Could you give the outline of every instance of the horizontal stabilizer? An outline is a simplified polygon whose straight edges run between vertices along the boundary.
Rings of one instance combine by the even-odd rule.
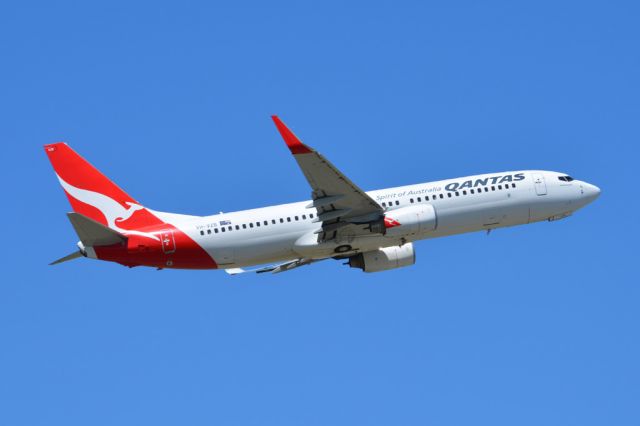
[[[70,212],[67,215],[80,240],[85,247],[104,246],[126,242],[127,237],[120,233],[80,213]]]
[[[54,265],[71,260],[78,258],[83,256],[81,252],[77,251],[75,252],[56,260],[48,265]]]

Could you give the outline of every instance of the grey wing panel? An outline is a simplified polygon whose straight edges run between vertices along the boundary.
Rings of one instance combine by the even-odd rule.
[[[372,214],[381,213],[383,209],[377,203],[356,185],[345,175],[341,172],[323,156],[315,151],[310,153],[295,155],[296,160],[312,189],[312,198],[315,200],[327,197],[339,196],[329,204],[323,207],[333,206],[333,209],[340,210],[344,210],[345,214],[341,217],[355,217]]]
[[[383,214],[383,208],[321,154],[301,142],[295,135],[277,116],[272,116],[273,120],[280,133],[291,152],[312,189],[311,196],[314,201],[309,207],[315,207],[319,213],[315,221],[322,222],[322,228],[319,234],[319,240],[324,240],[336,238],[339,229],[354,229],[353,223],[362,224],[380,220]],[[370,227],[369,230],[359,230],[359,232],[371,232]]]

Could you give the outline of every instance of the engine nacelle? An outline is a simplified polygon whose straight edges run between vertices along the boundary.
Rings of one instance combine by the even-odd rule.
[[[382,248],[377,250],[366,252],[350,257],[348,263],[350,267],[362,269],[365,272],[376,272],[398,268],[415,264],[415,252],[412,243],[406,243],[401,246],[397,246]]]
[[[421,204],[410,206],[386,212],[384,217],[385,235],[390,236],[397,236],[414,235],[435,230],[437,225],[437,219],[435,210],[433,206],[429,204]]]

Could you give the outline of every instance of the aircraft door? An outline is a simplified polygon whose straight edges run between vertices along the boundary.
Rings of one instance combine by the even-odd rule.
[[[537,173],[532,173],[532,176],[534,183],[536,194],[539,196],[546,195],[547,193],[547,189],[543,174]]]
[[[162,245],[162,249],[165,254],[170,254],[175,252],[176,248],[174,234],[172,230],[163,231],[160,235]]]

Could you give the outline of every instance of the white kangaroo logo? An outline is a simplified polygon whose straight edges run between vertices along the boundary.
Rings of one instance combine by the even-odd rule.
[[[136,211],[144,209],[144,207],[138,204],[129,202],[125,202],[129,207],[128,209],[124,209],[124,214],[120,216],[116,217],[115,222],[124,222],[130,218]]]
[[[108,227],[116,230],[124,234],[133,234],[151,238],[155,240],[160,241],[158,237],[150,233],[123,229],[118,226],[118,223],[124,222],[130,218],[136,211],[144,209],[144,207],[138,204],[129,202],[124,202],[130,207],[126,208],[119,203],[106,195],[92,191],[75,187],[66,182],[59,176],[57,176],[63,188],[74,198],[99,210],[106,218]]]

